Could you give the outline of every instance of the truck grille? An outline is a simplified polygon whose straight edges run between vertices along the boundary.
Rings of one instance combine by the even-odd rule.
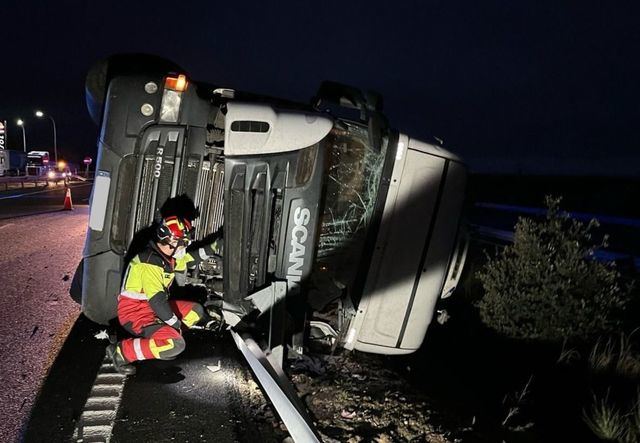
[[[200,210],[200,216],[193,222],[196,229],[196,241],[223,228],[224,181],[224,158],[216,149],[206,149],[204,155],[197,153],[198,147],[183,146],[184,140],[180,132],[172,128],[152,131],[147,136],[141,165],[134,230],[131,235],[149,226],[166,200],[177,195],[186,194]],[[159,159],[159,152],[162,156],[160,164]]]
[[[200,217],[196,220],[194,224],[196,228],[196,240],[200,240],[207,235],[218,231],[223,225],[224,172],[224,165],[222,158],[212,158],[215,156],[211,155],[202,162],[201,174],[195,194],[194,202],[196,206],[200,208]]]

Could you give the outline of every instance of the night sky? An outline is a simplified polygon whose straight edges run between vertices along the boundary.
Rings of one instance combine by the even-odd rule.
[[[182,65],[192,78],[215,84],[308,102],[322,80],[330,79],[381,92],[385,99],[385,110],[393,126],[421,139],[442,138],[448,148],[464,157],[474,171],[640,176],[640,3],[580,1],[572,2],[540,1],[308,2],[146,2],[131,0],[127,2],[3,2],[0,11],[1,38],[0,117],[9,121],[9,147],[22,150],[21,133],[14,123],[18,116],[26,120],[28,150],[52,145],[51,123],[33,118],[33,109],[41,108],[57,120],[59,151],[72,161],[94,153],[97,130],[89,118],[84,103],[84,77],[91,63],[108,55],[123,52],[144,52],[162,55]]]

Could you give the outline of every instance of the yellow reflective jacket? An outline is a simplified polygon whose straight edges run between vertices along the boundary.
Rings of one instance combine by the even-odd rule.
[[[178,321],[168,302],[169,288],[174,280],[176,272],[184,272],[189,268],[194,268],[202,261],[220,253],[221,249],[220,243],[216,241],[212,244],[189,252],[179,259],[168,257],[161,253],[152,241],[146,249],[134,257],[128,265],[123,281],[121,297],[148,302],[158,318],[173,327]]]

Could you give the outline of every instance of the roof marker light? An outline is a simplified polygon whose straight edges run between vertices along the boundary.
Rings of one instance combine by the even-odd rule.
[[[185,75],[181,74],[176,77],[167,77],[165,80],[165,89],[170,89],[179,92],[183,92],[186,90],[188,83]]]

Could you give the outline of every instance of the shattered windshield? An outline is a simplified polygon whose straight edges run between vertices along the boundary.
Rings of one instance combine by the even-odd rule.
[[[357,269],[358,262],[355,258],[360,257],[375,205],[379,188],[388,142],[386,137],[382,140],[380,151],[370,145],[366,126],[342,121],[340,129],[334,128],[330,142],[330,147],[324,201],[318,248],[318,260],[323,270],[328,266],[336,271],[331,273],[345,284],[349,284]]]

